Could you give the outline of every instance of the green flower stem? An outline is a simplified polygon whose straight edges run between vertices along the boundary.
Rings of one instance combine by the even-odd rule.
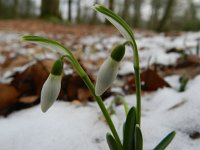
[[[139,68],[135,67],[134,66],[135,72],[135,78],[136,90],[136,94],[137,104],[136,108],[137,116],[136,121],[137,119],[137,124],[140,125],[141,123],[141,89],[140,76],[140,72]]]
[[[119,98],[120,100],[123,104],[126,115],[128,114],[129,110],[128,103],[127,105],[126,101],[123,96],[120,95]]]
[[[138,50],[136,42],[132,36],[132,40],[131,41],[127,41],[123,44],[130,44],[132,48],[133,52],[133,62],[135,74],[135,78],[136,90],[136,115],[137,113],[136,117],[137,115],[136,120],[137,124],[140,125],[141,123],[141,86],[140,71],[140,66],[139,57]]]
[[[137,45],[134,39],[132,39],[131,45],[134,53],[133,58],[134,67],[135,73],[135,77],[136,91],[137,107],[136,105],[137,119],[137,124],[139,124],[140,126],[141,122],[141,86],[140,71],[139,57]]]
[[[115,138],[116,141],[120,147],[122,147],[121,142],[119,138],[118,134],[112,121],[110,117],[109,113],[108,113],[106,108],[105,105],[104,105],[102,100],[101,97],[95,95],[94,87],[92,83],[91,82],[91,81],[88,76],[86,76],[82,78],[87,86],[90,90],[90,91],[96,100],[106,120],[109,126],[112,133]]]
[[[95,89],[93,84],[87,74],[83,69],[81,66],[73,56],[71,56],[71,61],[70,61],[75,69],[76,69],[77,72],[85,83],[88,88],[90,92],[97,102],[105,118],[112,133],[118,145],[118,146],[122,148],[122,145],[119,137],[115,127],[107,110],[105,106],[101,97],[100,96],[96,96],[95,93]]]

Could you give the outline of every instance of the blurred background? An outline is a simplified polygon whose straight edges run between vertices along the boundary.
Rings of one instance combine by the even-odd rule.
[[[178,82],[185,87],[189,79],[193,78],[200,73],[199,65],[200,61],[200,36],[198,30],[200,30],[200,0],[0,0],[0,114],[5,116],[16,110],[18,110],[36,105],[40,102],[40,93],[42,86],[48,75],[52,64],[60,55],[37,45],[21,41],[20,36],[26,34],[39,35],[51,38],[60,42],[71,50],[76,57],[95,83],[96,75],[99,68],[114,46],[125,41],[117,30],[107,21],[90,8],[96,3],[104,5],[118,14],[127,21],[130,26],[134,29],[141,59],[142,79],[144,83],[142,90],[147,91],[156,91],[158,88],[171,86],[163,79],[167,76],[174,74],[178,74],[181,79],[185,79]],[[93,101],[92,97],[82,81],[70,65],[66,62],[63,76],[62,89],[58,99],[68,101],[72,101],[77,100],[82,102]],[[132,62],[132,51],[128,48],[121,68],[118,80],[113,86],[118,88],[108,90],[103,96],[104,99],[116,93],[127,94],[135,94],[135,89]],[[156,81],[160,76],[162,80],[156,83],[148,78],[155,78]]]
[[[47,37],[56,40],[71,50],[74,55],[95,84],[97,73],[101,65],[116,45],[121,44],[126,41],[112,25],[90,7],[97,3],[104,5],[124,18],[133,29],[140,56],[142,99],[142,116],[145,142],[144,149],[152,149],[161,137],[173,130],[177,130],[177,137],[169,150],[199,150],[200,144],[200,94],[199,90],[200,84],[200,0],[0,0],[0,136],[0,150],[104,150],[108,149],[105,138],[106,133],[108,130],[107,125],[95,101],[82,80],[67,60],[65,61],[61,89],[58,100],[44,115],[40,109],[40,94],[42,87],[50,72],[52,65],[61,55],[57,52],[32,43],[22,41],[20,37],[24,35],[35,35]],[[116,79],[112,85],[102,96],[110,114],[121,136],[125,115],[119,95],[124,97],[130,107],[135,105],[135,83],[132,59],[133,55],[132,49],[127,46],[125,55],[120,65],[119,72]]]
[[[0,0],[0,19],[43,19],[48,20],[53,22],[69,24],[97,24],[108,23],[100,17],[96,17],[97,13],[91,10],[91,6],[96,3],[103,4],[112,10],[116,12],[125,19],[128,23],[136,28],[156,30],[156,31],[177,30],[200,30],[200,0]]]

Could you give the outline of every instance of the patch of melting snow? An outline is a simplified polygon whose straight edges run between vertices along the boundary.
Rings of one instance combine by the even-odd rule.
[[[17,72],[22,72],[26,70],[29,66],[31,66],[36,63],[36,61],[32,61],[24,65],[19,67],[13,68],[13,70],[9,70],[2,74],[2,76],[0,76],[0,83],[10,83],[12,81],[13,77],[12,76]]]
[[[80,38],[80,43],[88,45],[93,45],[97,43],[101,43],[102,40],[102,36],[98,36],[100,35],[96,36],[88,36],[81,39]]]
[[[102,58],[106,59],[109,54],[108,54],[105,52],[100,52],[92,54],[86,56],[87,58],[93,61],[95,61],[101,58]]]
[[[74,70],[73,69],[68,66],[70,65],[64,64],[64,69],[63,70],[65,75],[69,75],[74,73]]]
[[[54,60],[58,59],[58,56],[54,53],[39,53],[37,54],[31,54],[34,58],[38,60],[49,59]]]
[[[173,75],[165,77],[165,80],[169,83],[172,88],[178,91],[180,87],[180,81],[179,83],[180,76],[178,75]]]
[[[129,61],[122,61],[120,65],[120,68],[118,74],[121,75],[133,74],[134,72],[133,63]]]
[[[6,58],[4,56],[0,55],[0,64],[3,64],[5,62]]]
[[[10,43],[15,40],[19,40],[21,38],[19,38],[21,34],[13,32],[11,32],[1,31],[0,34],[0,42],[6,42]]]
[[[125,39],[121,37],[117,36],[109,36],[111,37],[104,38],[102,42],[102,44],[106,45],[111,43],[114,44],[119,44],[117,43],[123,44],[125,41]]]

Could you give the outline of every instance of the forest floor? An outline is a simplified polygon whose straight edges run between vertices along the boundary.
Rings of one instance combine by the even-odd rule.
[[[64,24],[54,23],[41,20],[0,20],[0,29],[3,30],[7,30],[26,31],[31,33],[40,32],[56,34],[72,34],[77,36],[77,37],[89,35],[97,33],[105,33],[109,34],[113,33],[117,31],[114,27],[110,26],[100,25],[101,26],[91,25],[81,25],[67,24],[69,25]]]
[[[60,42],[70,49],[89,75],[94,83],[98,69],[109,54],[112,48],[116,45],[124,42],[124,40],[114,27],[101,25],[97,26],[91,25],[63,25],[37,20],[8,20],[4,21],[0,21],[0,128],[0,145],[2,150],[21,150],[25,149],[30,150],[42,150],[46,149],[53,150],[104,150],[108,149],[105,138],[106,134],[109,130],[99,109],[82,81],[67,61],[65,62],[62,83],[62,88],[57,102],[51,107],[47,113],[43,114],[40,109],[39,105],[41,88],[48,75],[52,64],[59,56],[59,54],[50,50],[37,45],[21,41],[20,36],[25,35],[38,35],[52,38]],[[139,49],[141,69],[142,89],[142,128],[144,139],[144,149],[147,150],[151,149],[168,133],[174,129],[177,133],[175,139],[169,146],[168,150],[198,150],[200,146],[200,94],[199,90],[200,84],[200,32],[182,32],[156,33],[149,31],[145,31],[135,30],[135,37]],[[121,138],[125,115],[122,104],[117,99],[117,95],[124,95],[129,107],[135,105],[135,89],[134,74],[132,60],[132,51],[130,47],[126,47],[126,54],[120,66],[119,73],[111,88],[107,91],[102,96],[115,124]]]

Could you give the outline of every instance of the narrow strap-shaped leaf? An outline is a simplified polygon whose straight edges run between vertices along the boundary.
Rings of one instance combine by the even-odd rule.
[[[141,130],[138,124],[137,124],[135,128],[135,150],[143,150],[143,139],[142,135]]]
[[[123,125],[123,139],[125,136],[125,123],[127,122],[124,122]],[[127,114],[128,114],[128,113],[127,112]]]
[[[71,57],[72,54],[70,50],[69,50],[61,44],[59,42],[52,40],[51,39],[39,36],[32,36],[26,35],[21,37],[22,39],[23,40],[38,44],[50,49],[58,52],[64,55],[68,55],[66,56]]]
[[[80,65],[76,59],[74,57],[71,51],[58,42],[48,38],[39,36],[32,36],[26,35],[21,37],[22,39],[22,40],[38,44],[50,49],[54,51],[58,52],[64,56],[68,58],[68,60],[72,65],[76,69],[80,76],[84,76],[85,72],[81,70],[83,69],[81,67]]]
[[[114,25],[127,40],[132,40],[133,38],[133,33],[131,29],[127,23],[119,16],[114,13],[112,13],[114,12],[101,5],[97,4],[93,6],[94,9],[99,12]]]
[[[110,149],[111,150],[122,150],[122,149],[118,147],[118,145],[113,137],[110,133],[107,133],[106,136],[107,142]]]
[[[177,132],[173,131],[167,135],[153,150],[164,150],[170,143],[173,139],[176,133]]]
[[[120,101],[123,103],[124,109],[127,116],[129,109],[129,108],[127,103],[124,97],[123,96],[119,96]]]
[[[124,132],[123,143],[124,150],[134,150],[134,139],[135,133],[134,135],[136,123],[136,111],[135,107],[132,107],[129,111],[127,116],[124,128]]]

